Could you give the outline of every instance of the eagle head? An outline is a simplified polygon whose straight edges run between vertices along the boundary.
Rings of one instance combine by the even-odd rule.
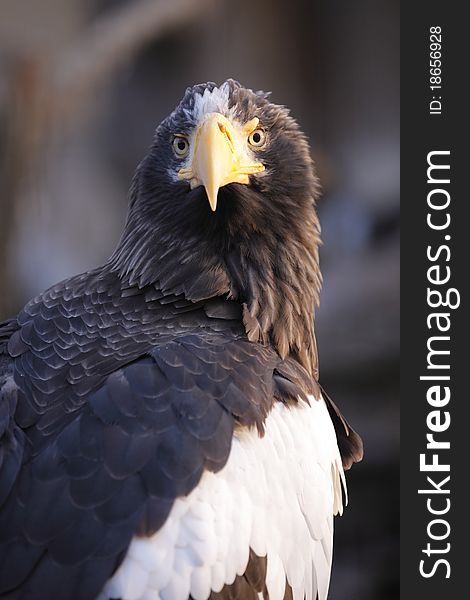
[[[140,286],[156,283],[166,292],[181,294],[194,301],[223,295],[243,303],[246,324],[254,339],[264,339],[271,336],[282,354],[287,354],[296,345],[307,343],[310,355],[316,354],[313,333],[313,310],[318,298],[321,279],[318,263],[319,228],[314,205],[318,187],[307,140],[286,108],[270,102],[266,93],[251,91],[230,78],[218,87],[214,82],[188,87],[176,109],[157,127],[151,148],[138,168],[132,184],[130,207],[126,228],[113,260],[123,277]]]
[[[138,174],[140,191],[137,204],[150,202],[159,222],[171,230],[185,226],[187,234],[192,235],[194,228],[199,227],[216,234],[219,227],[221,235],[225,238],[232,233],[263,231],[267,224],[279,230],[279,236],[286,229],[303,227],[305,213],[312,212],[317,183],[307,141],[296,122],[285,107],[270,103],[267,94],[244,88],[236,81],[230,79],[219,86],[213,83],[200,84],[188,88],[178,106],[158,127],[149,153],[139,168]]]

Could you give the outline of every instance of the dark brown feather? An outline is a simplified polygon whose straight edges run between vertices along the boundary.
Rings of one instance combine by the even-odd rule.
[[[209,600],[259,600],[259,594],[262,594],[263,600],[269,600],[269,594],[266,586],[267,560],[266,556],[263,557],[257,556],[251,548],[250,553],[249,560],[246,571],[243,575],[237,575],[234,582],[229,585],[225,585],[220,592],[210,592]],[[284,596],[284,600],[292,600],[293,596],[292,589],[286,579],[286,584]]]
[[[326,392],[323,387],[321,387],[323,398],[324,398],[335,429],[338,445],[342,459],[343,468],[348,471],[354,463],[360,462],[363,458],[363,443],[361,438],[351,427],[342,414],[337,406]]]

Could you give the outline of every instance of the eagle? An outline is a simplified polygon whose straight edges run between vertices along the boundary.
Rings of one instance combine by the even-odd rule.
[[[314,207],[319,188],[306,138],[285,107],[273,104],[267,95],[228,80],[222,84],[206,83],[188,88],[176,109],[157,127],[149,151],[136,170],[130,189],[128,216],[118,246],[104,265],[56,284],[27,303],[17,315],[0,324],[0,599],[5,600],[252,600],[324,600],[328,593],[332,556],[334,515],[340,513],[347,498],[343,471],[362,458],[362,442],[319,383],[314,317],[321,284],[319,261],[320,228]]]

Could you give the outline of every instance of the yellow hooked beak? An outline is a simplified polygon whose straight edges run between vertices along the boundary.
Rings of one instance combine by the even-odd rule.
[[[219,189],[227,184],[234,183],[249,184],[249,175],[264,171],[265,167],[260,163],[253,162],[248,155],[246,145],[247,136],[256,129],[259,121],[256,117],[237,130],[226,117],[219,113],[211,113],[206,115],[196,129],[194,141],[194,148],[189,167],[181,169],[178,173],[180,179],[189,180],[192,189],[202,184],[205,188],[211,209],[215,212],[217,205],[217,197]]]

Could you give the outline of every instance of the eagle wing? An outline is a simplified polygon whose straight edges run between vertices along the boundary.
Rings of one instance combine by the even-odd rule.
[[[15,319],[11,319],[0,324],[0,507],[1,507],[9,493],[17,477],[23,457],[25,442],[23,432],[16,424],[14,418],[17,402],[17,388],[14,382],[12,361],[6,350],[8,340],[18,327]]]
[[[287,410],[288,405],[318,401],[319,387],[293,359],[282,360],[269,345],[253,344],[246,339],[239,304],[221,299],[197,303],[162,294],[155,288],[114,293],[120,282],[96,273],[59,284],[27,305],[20,315],[0,326],[0,500],[0,592],[4,597],[37,600],[50,598],[52,590],[60,590],[60,597],[76,600],[95,598],[122,563],[135,539],[151,539],[163,531],[180,498],[193,498],[204,475],[227,469],[230,452],[244,440],[249,445],[264,434],[268,417],[276,403]],[[336,455],[328,458],[328,470],[337,463]],[[243,447],[237,454],[248,456]]]

